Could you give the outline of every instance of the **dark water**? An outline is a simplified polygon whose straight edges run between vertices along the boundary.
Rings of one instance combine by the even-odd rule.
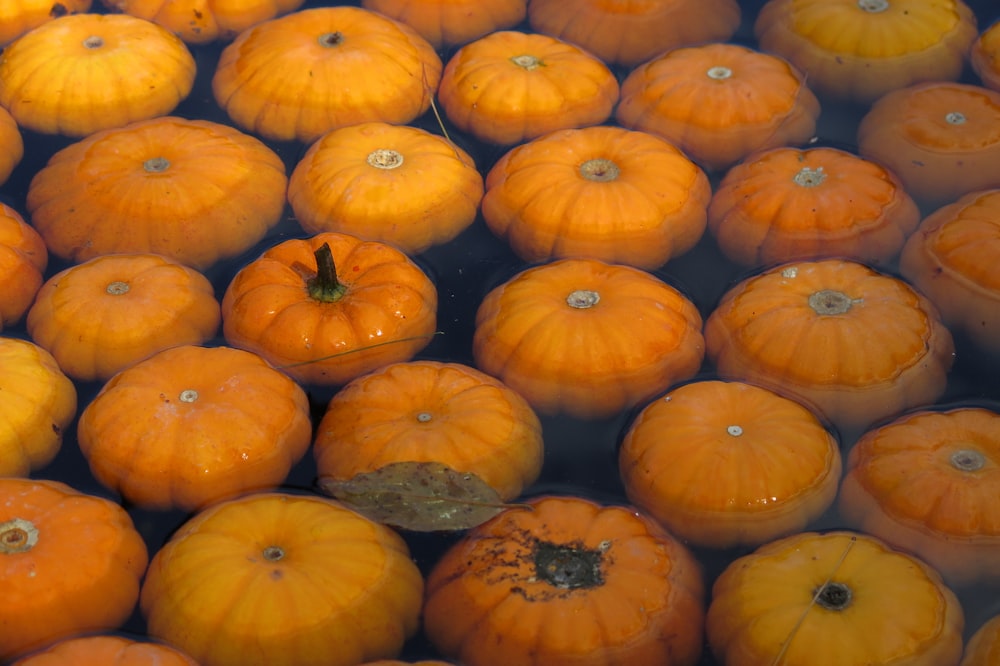
[[[472,364],[471,344],[475,309],[485,293],[523,268],[524,264],[489,233],[481,219],[451,243],[432,249],[416,259],[434,280],[439,292],[438,328],[442,331],[418,357]],[[543,417],[546,454],[543,476],[529,493],[575,493],[612,504],[626,501],[616,470],[618,444],[631,415],[623,415],[595,423],[555,417]],[[724,291],[746,272],[724,260],[707,234],[695,249],[654,272],[657,276],[685,291],[706,318]],[[978,357],[966,341],[959,337],[957,363],[942,403],[998,405],[1000,394],[997,378],[998,363]],[[0,191],[0,200],[24,212],[24,194],[30,179],[55,151],[73,142],[68,139],[25,134],[26,156],[9,181]],[[227,117],[215,105],[208,86],[221,47],[192,47],[200,71],[194,93],[176,109],[176,115],[228,123]],[[91,476],[72,436],[68,437],[56,461],[33,476],[61,480],[84,492],[111,497]],[[867,109],[824,102],[817,132],[818,144],[851,149],[856,122]],[[206,273],[216,286],[219,298],[237,270],[268,247],[287,238],[305,236],[287,209],[285,219],[257,246],[238,259],[214,267]],[[188,516],[175,512],[152,512],[131,508],[130,512],[152,555]],[[968,634],[988,617],[1000,612],[1000,589],[959,591],[966,609]],[[425,572],[455,537],[406,534],[416,560]],[[506,149],[481,144],[448,127],[451,138],[472,154],[484,175]],[[310,454],[289,475],[286,489],[307,492],[313,488],[316,471]],[[698,552],[708,584],[729,561],[746,551]],[[751,27],[762,0],[743,3],[744,22],[733,41],[753,45]],[[1000,7],[996,0],[969,1],[978,15],[980,31],[1000,17]],[[270,144],[291,171],[306,149],[301,144]],[[437,656],[419,635],[408,644],[406,658]],[[140,636],[145,632],[142,618],[136,613],[122,629],[126,635]],[[94,396],[100,385],[79,384],[80,410]],[[310,395],[317,420],[331,393],[317,391]],[[427,114],[413,124],[436,133],[441,133],[432,114]],[[837,516],[831,511],[813,525],[819,529],[840,526]],[[53,257],[48,276],[66,266]],[[5,331],[6,335],[27,336],[22,328]],[[964,81],[978,82],[971,72],[966,72]],[[328,4],[358,4],[309,2],[306,7]],[[711,377],[711,370],[706,364],[701,376]],[[452,53],[448,51],[440,53],[445,62]],[[629,72],[619,70],[620,79]]]

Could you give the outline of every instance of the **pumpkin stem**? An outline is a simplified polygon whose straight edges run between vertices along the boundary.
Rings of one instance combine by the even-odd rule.
[[[972,472],[977,471],[985,465],[986,460],[982,453],[974,449],[961,449],[954,452],[950,457],[950,462],[955,469],[965,472]]]
[[[93,35],[86,38],[82,43],[85,48],[90,49],[96,49],[101,47],[104,45],[104,41],[102,37],[95,35]]]
[[[966,117],[961,112],[953,111],[955,112],[950,112],[945,115],[945,119],[948,124],[957,125],[964,124],[966,121]]]
[[[403,155],[397,151],[389,149],[379,149],[372,152],[368,155],[366,160],[369,165],[376,168],[388,170],[394,169],[402,165],[404,161]]]
[[[330,48],[339,45],[344,41],[344,37],[342,33],[337,31],[322,34],[317,39],[318,43],[323,47]]]
[[[142,166],[146,172],[153,173],[161,173],[167,170],[170,166],[170,162],[166,159],[162,157],[156,157],[145,161]]]
[[[38,542],[38,530],[32,522],[18,517],[0,524],[0,554],[14,554],[28,551]]]
[[[620,175],[620,168],[613,161],[603,158],[596,158],[584,162],[580,167],[580,173],[582,177],[588,180],[598,182],[607,182],[614,181]]]
[[[533,557],[536,578],[560,589],[576,589],[597,587],[604,583],[601,567],[604,552],[610,544],[603,543],[600,549],[588,549],[580,545],[561,545],[543,541],[537,541],[534,548]]]
[[[871,13],[879,13],[888,9],[889,5],[888,0],[858,0],[857,6],[864,11]]]
[[[308,292],[313,299],[323,302],[337,302],[348,289],[337,278],[336,268],[329,244],[324,242],[314,253],[317,265],[317,273],[315,277],[307,281]]]
[[[856,301],[852,299],[842,292],[831,290],[820,290],[810,295],[808,301],[809,306],[819,315],[837,315],[846,313]]]
[[[106,288],[106,292],[110,295],[123,295],[129,292],[131,286],[126,282],[118,280],[109,283]]]
[[[188,403],[192,403],[197,401],[199,397],[197,390],[192,389],[188,389],[180,392],[178,399],[182,402]]]
[[[262,549],[262,555],[265,560],[273,562],[281,560],[285,554],[284,550],[279,546],[272,545]]]
[[[815,600],[816,604],[828,610],[837,611],[843,610],[851,604],[853,595],[851,588],[845,584],[837,582],[828,582],[821,588],[815,596]]]
[[[598,304],[600,300],[600,296],[598,292],[589,290],[577,290],[570,293],[566,299],[566,303],[571,307],[578,309],[586,309],[594,306]]]
[[[813,169],[806,167],[793,176],[793,181],[798,185],[804,187],[814,187],[820,185],[826,178],[823,167]]]
[[[709,78],[716,80],[724,80],[730,78],[733,72],[730,68],[723,66],[715,66],[708,69],[706,73]]]
[[[510,58],[510,61],[516,65],[528,71],[536,69],[544,64],[540,59],[535,56],[526,54],[515,56]]]

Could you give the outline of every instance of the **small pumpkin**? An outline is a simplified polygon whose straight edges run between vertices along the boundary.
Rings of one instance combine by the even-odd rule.
[[[729,170],[716,189],[708,210],[708,226],[723,253],[737,264],[754,267],[805,259],[844,257],[872,264],[887,264],[896,257],[908,237],[920,222],[920,211],[897,177],[882,165],[838,149],[781,147],[755,154]]]
[[[741,22],[741,10],[737,0],[673,0],[666,2],[609,2],[605,0],[532,0],[527,11],[531,27],[535,30],[578,45],[607,62],[631,68],[667,50],[708,42],[724,42],[734,35]]]
[[[961,658],[964,617],[960,602],[932,568],[870,536],[843,531],[822,534],[805,532],[772,542],[732,562],[714,582],[706,626],[709,646],[720,663],[745,665],[808,664],[815,666],[840,666],[844,664],[888,665],[901,663],[956,666]]]
[[[972,635],[966,644],[963,659],[960,666],[986,666],[1000,662],[1000,615],[995,615],[982,624]]]
[[[1000,91],[1000,19],[983,31],[974,42],[970,50],[969,58],[971,67],[985,87]]]
[[[53,254],[77,263],[109,253],[159,253],[203,271],[221,259],[239,255],[259,241],[282,218],[287,184],[284,164],[276,153],[255,138],[216,122],[163,117],[98,132],[57,152],[32,179],[25,202],[33,225],[39,230]]]
[[[555,131],[512,149],[493,165],[486,179],[487,191],[482,203],[482,216],[493,233],[508,242],[517,255],[529,262],[572,257],[583,257],[653,269],[690,250],[703,235],[711,188],[704,172],[671,144],[653,135],[607,126]]]
[[[753,152],[780,146],[804,143],[813,136],[820,110],[819,101],[807,86],[805,77],[784,59],[735,44],[714,43],[698,46],[673,49],[634,69],[623,82],[615,118],[625,127],[657,134],[674,144],[707,170],[724,170]]]
[[[954,81],[962,74],[969,48],[978,33],[975,15],[970,7],[960,0],[768,0],[761,9],[754,24],[754,32],[761,49],[785,57],[807,76],[812,89],[822,97],[867,104],[890,91],[925,81]]]
[[[547,496],[531,500],[528,508],[509,509],[467,533],[437,561],[427,579],[423,629],[431,642],[445,655],[470,666],[534,665],[621,666],[635,664],[694,665],[702,651],[703,587],[700,568],[686,548],[651,519],[629,507],[601,505],[583,498]]]
[[[368,662],[360,666],[452,666],[452,663],[438,660],[405,661],[392,659],[387,659]]]
[[[182,526],[153,558],[142,588],[140,604],[150,635],[186,651],[203,666],[353,666],[364,661],[397,656],[405,641],[417,631],[424,582],[402,538],[389,528],[369,520],[329,499],[269,492],[224,502],[202,511]]]
[[[203,344],[214,337],[221,321],[220,307],[209,279],[196,271],[156,254],[116,254],[102,256],[68,268],[51,277],[41,288],[27,318],[27,331],[34,341],[52,354],[66,374],[81,381],[107,380],[116,373],[166,348],[188,344]]]
[[[693,545],[721,548],[758,545],[805,528],[833,503],[840,482],[841,464],[838,442],[808,409],[798,403],[756,386],[739,382],[703,381],[679,386],[645,407],[628,429],[619,452],[619,468],[628,500],[662,523],[671,533]]]
[[[230,345],[254,351],[298,381],[310,384],[341,385],[363,374],[392,363],[408,360],[428,344],[436,328],[437,292],[431,280],[405,254],[387,244],[333,232],[325,232],[306,239],[291,239],[272,247],[237,273],[225,292],[222,303],[223,333]]]
[[[576,46],[546,35],[508,30],[494,32],[461,47],[446,64],[438,91],[439,100],[448,119],[458,128],[485,142],[502,145],[510,145],[541,136],[551,131],[599,124],[609,118],[619,95],[619,85],[614,75],[602,61]]]
[[[77,413],[77,393],[74,384],[60,369],[55,359],[44,349],[26,340],[0,336],[0,392],[5,397],[0,403],[0,477],[13,476],[26,476],[33,470],[41,468],[53,460],[61,447],[65,430]]]
[[[451,240],[475,221],[483,191],[483,179],[469,154],[444,138],[414,127],[372,122],[332,130],[314,143],[294,169],[289,182],[288,198],[298,223],[309,233],[335,231],[392,244],[409,254],[417,254],[431,247]]]
[[[747,278],[729,290],[707,319],[704,331],[707,355],[723,378],[755,383],[802,402],[843,430],[845,437],[861,432],[874,422],[934,401],[944,392],[954,353],[954,342],[933,304],[903,281],[856,262],[837,258],[780,265]]]
[[[24,142],[16,122],[9,112],[0,106],[0,186],[6,182],[23,157],[24,153]]]
[[[211,81],[216,102],[238,126],[272,140],[312,142],[330,130],[364,122],[380,121],[402,125],[411,121],[428,109],[440,78],[442,63],[433,47],[412,28],[380,14],[357,7],[339,6],[307,9],[264,22],[244,31],[223,50]]]
[[[857,129],[858,150],[862,156],[880,162],[896,174],[916,201],[929,210],[951,203],[963,195],[976,190],[1000,187],[1000,92],[969,84],[946,82],[930,82],[896,90],[880,98],[862,118]]]
[[[0,19],[0,48],[5,47],[19,37],[46,22],[63,15],[86,12],[90,10],[93,0],[12,0],[2,8],[2,19]]]
[[[503,501],[512,500],[539,477],[543,456],[541,423],[523,397],[492,377],[461,364],[430,361],[416,361],[392,365],[353,380],[332,397],[319,424],[313,446],[319,476],[343,482],[395,462],[439,462],[458,472],[472,473],[492,487]]]
[[[13,666],[199,666],[192,658],[170,646],[163,644],[134,640],[121,636],[106,635],[66,639],[14,662]]]
[[[646,400],[673,383],[692,377],[701,366],[704,349],[699,311],[681,292],[650,274],[631,267],[587,259],[566,259],[524,270],[486,295],[478,308],[472,349],[477,367],[499,379],[523,395],[534,408],[547,414],[562,413],[587,420],[608,417]]]
[[[48,253],[44,240],[33,227],[26,223],[15,209],[0,203],[0,290],[3,294],[3,298],[0,302],[0,328],[8,328],[21,321],[33,302],[42,283],[44,273],[48,264]]]
[[[231,497],[278,486],[308,449],[312,433],[307,395],[300,387],[255,354],[237,349],[186,345],[164,350],[120,372],[107,382],[80,415],[77,433],[78,443],[96,479],[132,503],[145,508],[194,510]]]
[[[131,122],[164,115],[172,111],[191,92],[196,72],[195,60],[182,41],[160,26],[127,14],[67,14],[44,23],[4,49],[0,57],[0,104],[8,110],[20,126],[37,132],[82,137],[103,129],[121,127]]]
[[[67,485],[56,481],[3,478],[0,482],[0,560],[3,564],[5,604],[0,605],[0,658],[5,661],[41,648],[59,639],[83,633],[116,629],[131,615],[139,596],[140,582],[148,561],[146,546],[125,509],[106,499],[81,493]]]
[[[378,12],[411,26],[437,49],[464,44],[496,31],[511,28],[525,20],[527,0],[362,0],[361,7]]]
[[[236,2],[221,0],[102,0],[107,7],[150,21],[162,26],[189,44],[204,44],[218,40],[231,40],[241,32],[259,23],[296,10],[303,4],[304,0],[240,0]]]

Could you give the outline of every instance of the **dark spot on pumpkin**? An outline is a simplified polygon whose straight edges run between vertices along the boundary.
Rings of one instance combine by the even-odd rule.
[[[49,11],[49,15],[54,18],[61,17],[66,15],[70,12],[67,7],[61,3],[58,2],[53,4]]]

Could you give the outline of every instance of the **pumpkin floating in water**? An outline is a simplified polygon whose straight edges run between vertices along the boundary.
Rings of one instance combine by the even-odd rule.
[[[522,394],[535,409],[545,413],[564,413],[578,418],[597,419],[612,416],[651,397],[673,383],[692,377],[700,367],[704,352],[700,315],[696,307],[676,289],[640,269],[588,259],[566,259],[525,270],[490,292],[478,307],[473,344],[476,365]]]
[[[806,404],[848,434],[856,434],[876,421],[896,415],[906,409],[934,402],[944,391],[955,352],[952,337],[932,303],[901,280],[880,273],[859,263],[838,258],[781,265],[745,279],[726,293],[705,324],[706,351],[721,377],[759,384]]]
[[[414,127],[391,125],[384,123],[364,123],[330,131],[314,143],[293,171],[289,182],[288,199],[299,224],[310,233],[332,231],[346,233],[367,239],[387,242],[410,254],[420,253],[432,246],[450,241],[475,221],[484,187],[483,179],[470,156],[447,139]]]
[[[103,4],[118,11],[157,23],[178,36],[185,42],[193,44],[204,44],[217,40],[231,40],[241,32],[259,23],[296,10],[303,4],[304,0],[192,0],[103,0]]]
[[[986,621],[975,631],[966,644],[963,659],[960,666],[987,666],[1000,663],[1000,615],[996,615]]]
[[[0,558],[3,562],[5,603],[0,608],[0,658],[6,663],[12,658],[44,647],[62,638],[78,634],[116,629],[131,615],[139,597],[140,583],[148,561],[146,546],[128,514],[122,507],[104,498],[87,495],[57,481],[4,478],[0,480]]]
[[[27,224],[13,208],[0,203],[0,290],[3,294],[3,298],[0,302],[0,328],[9,328],[20,321],[31,306],[42,283],[44,273],[48,264],[48,253],[44,241],[34,228]]]
[[[4,49],[0,57],[0,105],[6,107],[21,127],[42,133],[85,136],[104,129],[124,126],[131,122],[161,116],[170,112],[190,93],[195,77],[195,60],[182,41],[160,26],[132,16],[117,14],[71,14],[48,21]]]
[[[18,660],[11,666],[199,666],[192,658],[167,645],[157,643],[136,641],[122,636],[112,636],[108,635],[73,638],[60,641],[40,651]]]
[[[277,493],[250,496],[211,506],[184,524],[154,557],[143,584],[140,605],[151,635],[187,652],[203,666],[353,666],[369,660],[398,656],[405,641],[417,631],[424,582],[402,538],[389,528],[369,520],[328,499]]]
[[[5,47],[22,35],[46,22],[63,15],[87,12],[91,8],[92,0],[12,0],[3,5],[0,9],[0,48]]]
[[[238,126],[272,140],[312,142],[330,130],[364,122],[379,121],[397,124],[407,124],[428,109],[440,78],[442,63],[432,46],[412,28],[380,14],[356,7],[339,6],[308,9],[264,22],[244,31],[222,52],[211,83],[216,102]]]
[[[436,660],[402,661],[403,660],[386,659],[376,661],[366,662],[362,666],[453,666],[451,662]]]
[[[600,505],[581,498],[549,496],[531,500],[526,508],[511,508],[469,532],[439,559],[428,576],[423,625],[429,640],[445,655],[469,666],[547,666],[566,663],[581,666],[619,666],[632,665],[693,666],[702,651],[703,587],[699,566],[684,546],[651,519],[629,507]]]
[[[755,154],[730,169],[717,187],[708,210],[709,228],[725,255],[738,264],[755,267],[802,259],[814,259],[839,256],[874,264],[885,264],[894,259],[921,219],[919,209],[896,176],[884,167],[847,152],[831,148],[802,149],[781,147]]]
[[[156,254],[116,254],[102,256],[66,269],[53,276],[42,286],[27,318],[27,330],[35,342],[53,354],[63,371],[75,379],[86,381],[106,380],[116,373],[166,348],[188,344],[202,344],[214,337],[221,321],[220,308],[210,281],[197,271]]]
[[[754,31],[761,49],[784,57],[806,74],[811,88],[821,96],[839,100],[868,104],[889,91],[926,81],[956,80],[961,75],[969,48],[978,33],[975,15],[962,0],[768,0],[761,9],[754,25]]]
[[[78,423],[78,443],[96,479],[135,505],[152,509],[178,508],[191,511],[224,499],[277,486],[307,451],[312,436],[308,399],[301,388],[255,354],[231,348],[187,345],[164,350],[116,374],[84,409]]]
[[[510,28],[522,22],[526,15],[527,0],[361,0],[362,7],[375,11],[407,24],[413,28],[437,49],[463,44],[499,30]]]
[[[645,407],[627,432],[619,453],[620,470],[628,500],[661,522],[672,534],[694,545],[718,548],[746,545],[755,546],[805,528],[832,504],[840,482],[841,460],[837,441],[808,409],[798,403],[759,387],[737,382],[705,381],[680,386]]]
[[[772,542],[731,563],[715,581],[706,626],[709,646],[720,663],[747,666],[771,666],[777,664],[808,664],[818,666],[913,664],[956,666],[961,658],[964,617],[960,602],[931,567],[868,536],[841,531],[823,534],[803,533]]]
[[[991,89],[1000,91],[1000,21],[997,21],[982,32],[972,46],[969,57],[972,69],[979,77],[983,85]]]
[[[948,82],[931,82],[917,85],[890,92],[878,100],[860,121],[857,134],[858,150],[862,156],[880,162],[896,174],[914,199],[929,210],[953,202],[963,195],[976,190],[1000,187],[1000,92],[968,84]]]
[[[438,92],[440,102],[446,115],[460,130],[488,143],[510,145],[540,136],[551,131],[599,124],[610,116],[619,95],[618,81],[606,65],[594,56],[569,43],[541,34],[499,30],[459,48],[445,66]]]
[[[803,143],[813,136],[820,110],[819,102],[807,86],[805,77],[783,59],[739,45],[719,43],[671,50],[638,67],[623,82],[616,118],[625,127],[654,133],[672,142],[696,162],[710,170],[724,170],[751,153],[774,147]]]
[[[0,106],[0,186],[6,182],[23,157],[24,151],[24,142],[16,122],[6,109]]]
[[[555,131],[511,150],[494,165],[486,178],[487,191],[482,203],[482,214],[491,231],[500,238],[506,239],[518,256],[529,262],[572,257],[593,258],[612,263],[623,263],[651,270],[690,250],[703,235],[711,189],[706,174],[674,146],[656,136],[615,127],[601,126]]]

